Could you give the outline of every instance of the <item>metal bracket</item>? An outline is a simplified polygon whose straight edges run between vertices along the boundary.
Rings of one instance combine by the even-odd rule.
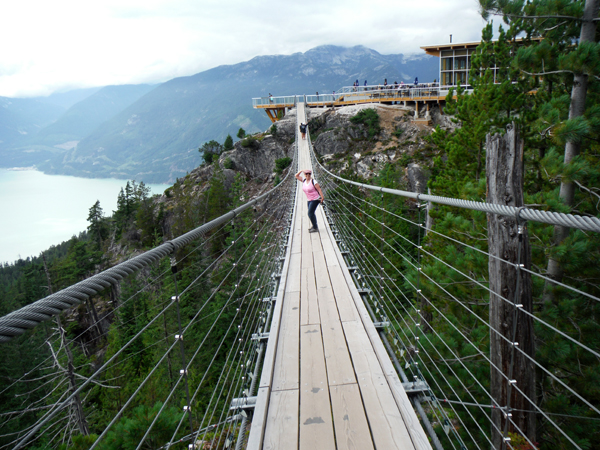
[[[382,322],[374,322],[373,324],[377,330],[382,329],[387,327],[390,326],[390,322],[389,321],[386,321]]]
[[[420,380],[413,382],[407,382],[401,383],[407,395],[412,395],[429,392],[429,388],[426,382]]]
[[[262,333],[253,333],[251,339],[254,341],[263,342],[268,341],[269,337],[269,332],[266,332]]]
[[[236,398],[232,399],[230,410],[243,409],[241,410],[248,409],[254,409],[256,404],[257,396],[249,397]]]

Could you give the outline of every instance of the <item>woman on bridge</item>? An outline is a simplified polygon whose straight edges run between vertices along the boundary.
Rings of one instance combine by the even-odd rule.
[[[302,188],[307,197],[308,203],[308,216],[313,226],[307,231],[312,232],[318,232],[317,220],[315,214],[316,209],[321,202],[322,204],[324,197],[322,191],[319,185],[312,177],[312,171],[308,169],[300,170],[295,176],[295,177],[303,183]],[[305,175],[302,178],[301,174]]]

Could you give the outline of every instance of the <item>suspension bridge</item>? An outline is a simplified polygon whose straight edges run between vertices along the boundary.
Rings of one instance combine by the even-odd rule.
[[[185,234],[81,282],[0,318],[0,346],[20,338],[26,346],[32,329],[108,290],[115,299],[116,330],[144,319],[123,344],[110,350],[92,372],[74,364],[68,354],[87,330],[69,338],[59,320],[56,325],[59,333],[49,334],[40,348],[51,348],[51,353],[1,389],[1,394],[15,386],[25,386],[21,406],[0,416],[1,435],[4,448],[70,445],[74,434],[89,434],[87,421],[100,413],[93,408],[99,391],[119,390],[123,367],[142,352],[151,352],[153,360],[135,388],[112,405],[107,422],[89,444],[89,448],[107,448],[120,437],[115,430],[145,394],[160,401],[141,428],[127,433],[135,448],[362,449],[538,448],[532,434],[520,429],[520,416],[541,418],[543,437],[565,448],[588,449],[580,438],[587,433],[591,443],[600,426],[600,411],[596,396],[582,385],[583,374],[600,358],[599,349],[590,333],[524,307],[517,298],[489,290],[487,260],[499,259],[458,233],[448,236],[426,228],[423,222],[426,209],[436,205],[511,218],[523,234],[523,224],[563,225],[590,233],[600,233],[600,219],[421,194],[349,181],[325,170],[315,156],[309,136],[302,141],[296,134],[294,161],[281,184],[224,215]],[[509,306],[515,318],[529,316],[550,348],[565,345],[578,354],[581,373],[571,374],[525,352],[512,330],[495,329],[488,318],[489,298],[494,297]],[[487,343],[488,336],[499,336],[509,345],[511,354],[528,358],[544,385],[551,384],[574,407],[567,413],[521,390],[511,366],[496,366]],[[325,194],[324,207],[316,210],[321,232],[309,234],[306,201],[293,172],[311,167]],[[597,289],[555,282],[563,294],[593,313],[599,301]],[[509,393],[506,403],[499,403],[482,374],[498,372]],[[514,271],[546,283],[545,275],[516,261],[500,260]],[[142,298],[157,298],[148,311],[129,317],[124,312]],[[426,234],[445,243],[440,254],[423,244]],[[484,268],[463,267],[455,258],[460,252]],[[307,122],[303,102],[296,102],[296,123]],[[512,405],[517,392],[527,400],[525,409]],[[137,285],[126,293],[120,287],[133,278]],[[176,418],[168,427],[160,420],[170,413]],[[50,392],[36,397],[27,386]],[[14,422],[29,417],[28,425],[20,429]],[[106,338],[107,332],[95,325],[98,339]],[[144,349],[132,345],[144,339]]]

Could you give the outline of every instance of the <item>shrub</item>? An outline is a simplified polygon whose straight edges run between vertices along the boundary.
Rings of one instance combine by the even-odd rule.
[[[365,125],[367,129],[368,138],[371,139],[380,133],[381,129],[379,116],[374,109],[368,108],[361,111],[349,120],[353,123]]]
[[[279,175],[276,175],[274,179],[274,186],[277,186],[281,181]]]
[[[234,164],[232,160],[228,157],[224,160],[223,165],[225,169],[232,169],[234,168]]]
[[[277,128],[276,124],[273,124],[270,129],[270,131],[271,135],[276,136],[277,134]]]
[[[240,139],[244,139],[246,135],[246,133],[244,129],[240,127],[238,131],[237,136]]]
[[[283,157],[285,158],[280,158],[275,160],[276,173],[281,174],[284,169],[291,165],[292,161],[292,159],[288,157]]]
[[[403,129],[399,128],[392,133],[392,134],[398,138],[400,138],[404,131]]]
[[[258,140],[253,136],[249,136],[242,140],[241,143],[242,147],[247,148],[253,149],[257,149],[260,145]]]

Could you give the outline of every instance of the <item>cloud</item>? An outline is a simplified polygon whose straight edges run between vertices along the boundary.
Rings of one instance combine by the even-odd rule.
[[[447,42],[449,33],[454,35],[454,42],[478,40],[484,23],[478,14],[476,0],[427,0],[415,2],[341,0],[296,2],[241,0],[104,0],[100,2],[23,0],[19,2],[3,2],[0,8],[0,39],[7,44],[0,47],[0,96],[22,96],[45,95],[62,88],[165,81],[173,77],[189,75],[223,64],[234,64],[261,55],[303,52],[319,45],[330,44],[346,46],[363,45],[385,54],[395,53],[418,54],[422,45]]]

